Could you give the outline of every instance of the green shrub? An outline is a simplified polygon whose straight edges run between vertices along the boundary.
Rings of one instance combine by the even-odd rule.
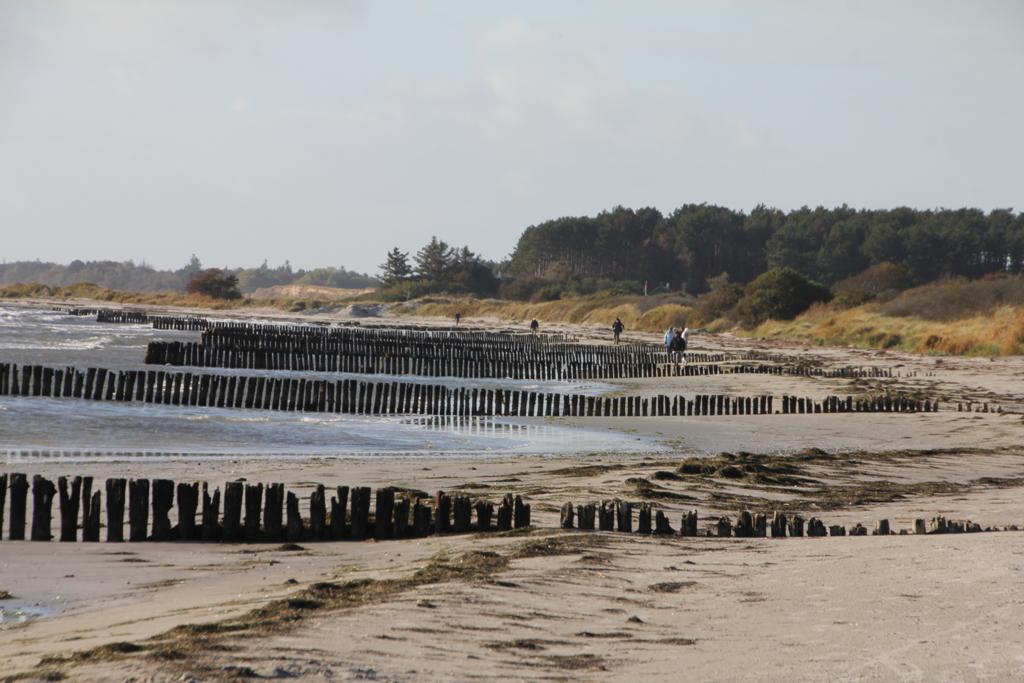
[[[885,262],[870,267],[858,274],[845,279],[837,283],[832,290],[835,296],[834,303],[844,308],[854,307],[871,301],[891,299],[901,291],[910,286],[910,278],[906,269],[890,262]]]
[[[741,322],[748,327],[753,327],[768,319],[787,320],[794,318],[813,304],[830,300],[831,294],[828,288],[807,278],[791,268],[772,268],[758,277],[746,286],[743,297],[736,306],[736,312]]]

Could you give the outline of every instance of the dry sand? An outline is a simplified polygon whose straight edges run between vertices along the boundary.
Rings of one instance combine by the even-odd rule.
[[[556,531],[558,506],[616,497],[655,504],[678,526],[680,511],[696,508],[705,520],[743,508],[796,510],[840,525],[889,518],[897,529],[939,514],[995,526],[1024,525],[1024,371],[1024,359],[940,359],[870,351],[825,349],[697,336],[703,349],[755,349],[792,354],[824,366],[867,365],[899,369],[903,376],[882,385],[941,394],[947,409],[935,414],[566,419],[558,421],[651,436],[668,447],[652,454],[527,457],[375,457],[278,462],[256,459],[99,464],[16,463],[0,466],[0,471],[189,479],[281,481],[305,495],[313,484],[400,485],[425,491],[454,490],[496,500],[505,490],[524,494],[534,506],[535,532],[502,535],[434,537],[415,541],[308,544],[293,553],[263,545],[0,543],[0,590],[56,610],[53,615],[0,629],[0,673],[85,680],[179,680],[228,678],[242,674],[332,680],[1021,680],[1024,674],[1024,533],[801,539],[683,539]],[[810,396],[868,390],[863,382],[792,377],[727,376],[621,381],[625,393],[678,392],[793,393]],[[719,451],[760,453],[741,477],[678,471],[687,456],[724,464]],[[278,619],[274,599],[326,591],[332,597]],[[1012,413],[957,413],[948,403],[967,400],[996,402]],[[175,626],[226,623],[236,627],[172,630]],[[327,581],[342,588],[314,588]]]

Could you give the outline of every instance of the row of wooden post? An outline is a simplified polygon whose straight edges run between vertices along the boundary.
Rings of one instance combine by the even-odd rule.
[[[531,526],[531,508],[520,496],[507,493],[498,504],[438,491],[430,504],[390,487],[378,488],[374,497],[370,488],[339,486],[330,490],[319,484],[309,496],[306,517],[301,514],[299,497],[279,483],[263,485],[236,481],[210,491],[206,482],[176,483],[166,479],[106,479],[103,490],[93,490],[93,477],[59,477],[56,483],[37,474],[31,478],[32,512],[29,538],[33,541],[52,541],[53,501],[58,500],[59,541],[76,542],[80,527],[82,542],[100,542],[102,499],[106,493],[106,541],[123,543],[127,503],[128,541],[280,542],[415,538],[440,533],[504,531]],[[0,539],[3,530],[5,498],[9,492],[8,540],[25,540],[29,479],[24,473],[0,474]],[[172,522],[172,510],[176,510],[176,523]]]
[[[505,389],[472,388],[416,383],[231,375],[156,371],[58,368],[0,363],[0,395],[70,398],[169,405],[375,415],[541,416],[608,417],[759,415],[774,413],[772,396],[735,397],[726,395],[668,396],[593,396]],[[783,412],[802,413],[843,412],[937,411],[937,402],[887,396],[856,400],[832,396],[816,402],[808,398],[782,397]]]
[[[787,537],[860,536],[869,535],[869,529],[858,523],[848,529],[842,525],[827,525],[815,516],[807,520],[799,513],[789,515],[781,511],[774,511],[771,516],[746,510],[741,511],[734,521],[724,515],[713,520],[703,529],[699,529],[697,509],[682,513],[678,531],[673,528],[667,515],[648,503],[634,503],[622,500],[607,500],[602,502],[576,505],[570,502],[560,508],[560,524],[563,529],[614,531],[634,533],[634,509],[636,513],[635,533],[642,534],[747,538],[764,537],[782,538]],[[888,519],[878,520],[870,535],[970,533],[1001,530],[993,527],[984,527],[969,520],[952,521],[939,516],[926,523],[925,519],[915,519],[913,530],[902,529],[898,533],[892,530]],[[1019,530],[1015,526],[1005,526],[1003,530]]]

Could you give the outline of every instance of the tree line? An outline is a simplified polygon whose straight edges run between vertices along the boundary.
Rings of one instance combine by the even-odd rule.
[[[86,261],[76,260],[67,265],[38,261],[19,261],[0,264],[0,285],[23,283],[36,283],[54,286],[68,286],[81,283],[90,283],[110,289],[144,292],[171,291],[187,291],[190,281],[206,269],[194,254],[189,262],[177,269],[158,270],[144,263],[108,261]],[[293,268],[287,260],[280,266],[270,267],[265,260],[260,266],[252,268],[228,268],[216,269],[221,276],[234,276],[238,290],[242,293],[250,293],[260,288],[292,284],[325,286],[343,288],[368,288],[378,286],[379,282],[375,277],[338,267],[329,267],[307,270]]]
[[[909,209],[859,210],[844,206],[833,208],[802,208],[787,212],[760,205],[748,213],[710,204],[686,204],[665,217],[654,208],[631,209],[620,207],[592,216],[558,218],[526,228],[511,257],[510,275],[539,283],[594,279],[626,281],[635,287],[644,282],[701,295],[710,289],[710,280],[724,274],[734,283],[746,283],[772,268],[789,268],[829,286],[879,264],[892,263],[904,269],[912,285],[950,276],[976,278],[989,273],[1020,273],[1024,268],[1024,216],[1006,208],[985,212],[973,208],[926,210]]]

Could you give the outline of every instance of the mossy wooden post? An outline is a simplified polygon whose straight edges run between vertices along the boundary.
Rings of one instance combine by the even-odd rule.
[[[244,491],[244,537],[246,542],[257,542],[260,538],[260,532],[261,510],[263,495],[263,486],[261,482],[256,484],[245,484]]]
[[[10,497],[9,540],[25,540],[26,515],[27,495],[29,486],[26,474],[13,472],[10,476]]]
[[[325,488],[322,484],[318,484],[310,495],[309,508],[310,512],[309,516],[310,524],[309,534],[312,540],[322,540],[326,539],[328,530],[327,524],[326,495]]]
[[[107,542],[124,542],[124,518],[127,480],[123,478],[115,478],[105,480],[107,523]]]
[[[154,479],[152,483],[152,507],[153,519],[151,536],[153,541],[167,541],[171,539],[171,526],[169,516],[169,512],[173,504],[174,488],[174,482],[166,479]]]
[[[451,500],[449,496],[442,491],[438,491],[435,495],[434,500],[435,529],[436,533],[447,533],[450,529],[451,507]]]
[[[411,502],[408,496],[402,495],[394,501],[392,520],[392,525],[393,537],[397,539],[404,539],[409,535],[410,523],[409,517],[411,505]]]
[[[638,510],[638,516],[637,533],[642,534],[652,534],[652,510],[649,503],[640,503]]]
[[[52,502],[57,489],[51,480],[45,478],[40,475],[34,475],[32,480],[33,508],[31,534],[31,541],[50,541],[52,537],[51,529],[52,517]]]
[[[286,539],[290,542],[297,542],[302,540],[304,530],[302,518],[299,509],[299,499],[294,493],[289,491],[286,497]]]
[[[498,508],[497,515],[497,531],[507,531],[512,528],[513,510],[513,499],[512,494],[505,494]]]
[[[346,523],[347,509],[349,494],[349,488],[346,486],[338,486],[336,489],[336,495],[331,497],[331,520],[330,522],[332,538],[336,540],[348,538],[349,534],[348,527]]]
[[[149,480],[145,479],[136,480],[132,478],[129,482],[129,541],[134,542],[145,541],[148,533],[149,498]],[[85,485],[83,479],[83,495],[85,492]]]
[[[455,533],[466,533],[470,530],[471,524],[471,515],[472,509],[470,499],[466,496],[458,496],[453,497],[453,529]]]
[[[99,490],[92,494],[89,507],[89,513],[83,525],[83,542],[100,542],[100,526],[101,494]]]
[[[355,487],[350,490],[351,496],[351,538],[354,540],[364,540],[367,536],[369,521],[370,496],[371,492],[369,487]]]
[[[196,516],[199,500],[199,485],[197,481],[192,483],[178,483],[176,489],[178,525],[178,539],[185,541],[192,541],[197,540],[196,523]]]
[[[389,487],[377,488],[375,503],[374,532],[374,540],[387,540],[393,537],[393,518],[395,498],[393,489]]]
[[[573,504],[570,502],[561,506],[560,513],[560,526],[564,529],[574,529],[574,509]]]
[[[626,533],[632,533],[632,506],[630,502],[626,501],[617,501],[616,512],[616,521],[618,531]]]
[[[201,537],[203,541],[210,542],[219,540],[221,533],[221,529],[218,521],[220,505],[220,493],[219,488],[215,489],[212,497],[208,492],[208,486],[205,481],[202,485],[202,497],[203,501],[202,510],[202,522]]]
[[[58,490],[61,521],[60,542],[75,542],[77,538],[77,517],[80,504],[81,484],[81,477],[75,477],[72,481],[69,493],[67,477],[61,476],[58,480]]]
[[[244,488],[243,482],[236,481],[225,484],[222,539],[226,542],[237,542],[242,541],[241,522]]]

